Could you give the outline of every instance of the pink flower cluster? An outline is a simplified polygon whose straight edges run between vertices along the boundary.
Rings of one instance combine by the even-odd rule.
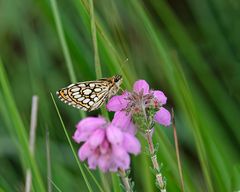
[[[150,105],[157,106],[155,107],[159,109],[158,110],[154,116],[154,120],[160,124],[165,126],[169,126],[171,123],[171,116],[169,111],[163,107],[162,106],[166,104],[167,100],[167,98],[162,91],[158,90],[150,90],[149,87],[148,83],[144,80],[140,80],[136,81],[133,87],[133,93],[127,92],[125,92],[121,95],[115,96],[110,99],[107,105],[107,110],[116,112],[120,111],[127,114],[130,112],[132,114],[138,111],[143,109],[144,110]],[[130,116],[126,116],[129,117],[130,119]]]
[[[125,170],[129,168],[130,164],[130,158],[129,153],[137,155],[140,151],[140,144],[136,137],[134,136],[136,131],[135,127],[130,121],[126,121],[126,117],[123,117],[121,113],[116,113],[112,122],[110,123],[106,121],[103,117],[88,117],[80,121],[77,125],[77,129],[74,134],[73,138],[77,143],[84,142],[84,143],[80,148],[78,154],[81,161],[88,160],[88,164],[90,169],[96,169],[97,165],[103,172],[109,171],[116,172],[120,168]]]
[[[107,110],[116,112],[111,123],[102,117],[89,117],[85,118],[78,123],[73,138],[77,143],[83,142],[83,143],[79,150],[78,154],[81,161],[87,160],[90,169],[96,169],[98,166],[103,172],[109,171],[116,172],[120,168],[125,170],[129,168],[130,164],[130,154],[137,155],[140,151],[140,144],[135,136],[136,132],[136,128],[132,121],[135,114],[144,114],[147,119],[151,114],[149,111],[153,110],[152,120],[164,126],[169,126],[171,122],[171,116],[168,110],[162,107],[166,103],[167,99],[163,92],[158,90],[150,90],[146,81],[142,80],[137,80],[134,85],[132,92],[125,92],[121,95],[115,96],[110,99],[107,105]]]

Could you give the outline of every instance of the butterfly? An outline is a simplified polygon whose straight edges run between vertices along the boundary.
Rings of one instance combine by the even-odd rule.
[[[104,102],[108,99],[109,99],[118,92],[119,89],[122,82],[122,76],[120,75],[115,75],[115,76],[107,78],[102,78],[98,80],[92,81],[79,82],[75,84],[72,84],[65,88],[60,89],[57,93],[56,93],[61,100],[66,103],[72,106],[80,109],[84,111],[92,111],[97,109],[101,107]]]

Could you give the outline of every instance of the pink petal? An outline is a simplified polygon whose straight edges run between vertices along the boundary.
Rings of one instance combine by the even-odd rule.
[[[97,129],[91,136],[88,141],[89,145],[93,148],[94,148],[94,149],[102,143],[105,137],[105,130],[103,129]]]
[[[96,154],[91,154],[93,155],[89,156],[88,161],[89,169],[96,169],[97,163],[98,165],[98,160],[99,156]]]
[[[123,111],[120,111],[116,112],[112,121],[112,124],[117,127],[124,130],[127,128],[131,120],[131,116],[126,114],[127,113]]]
[[[144,95],[149,93],[149,87],[148,83],[144,80],[139,80],[135,82],[133,88],[134,91],[138,93],[142,91],[143,89],[143,93]]]
[[[75,142],[79,143],[85,141],[87,141],[90,136],[91,136],[92,132],[90,131],[86,131],[82,132],[84,131],[79,131],[79,129],[77,129],[74,134],[72,138],[73,138]]]
[[[121,130],[115,126],[111,124],[107,129],[107,137],[109,141],[110,142],[115,145],[119,145],[121,144],[123,139],[123,135]]]
[[[114,161],[113,159],[110,165],[109,170],[109,171],[113,172],[117,172],[118,170],[118,166]]]
[[[171,116],[170,112],[163,107],[161,107],[159,111],[156,113],[154,117],[155,121],[156,121],[160,124],[164,125],[165,126],[169,126],[171,123]]]
[[[81,147],[78,152],[78,155],[81,161],[83,161],[90,156],[93,152],[93,151],[90,147],[88,143],[84,143]]]
[[[128,153],[121,147],[114,145],[112,147],[113,150],[113,154],[115,162],[117,165],[119,167],[125,170],[129,168],[130,164],[130,157]]]
[[[128,133],[125,133],[124,136],[123,142],[123,146],[126,151],[130,153],[132,153],[136,155],[140,153],[141,149],[141,147],[140,143],[137,138],[132,135]]]
[[[167,98],[163,92],[158,90],[154,91],[153,90],[153,94],[156,99],[163,105],[166,104],[167,100]]]
[[[112,124],[117,127],[121,129],[122,131],[127,132],[133,134],[135,134],[137,129],[136,128],[136,127],[131,120],[131,114],[127,115],[126,112],[122,111],[118,111],[120,112],[116,112],[112,121]]]
[[[80,134],[82,133],[77,129],[74,134],[73,137],[72,137],[75,142],[80,143],[82,141],[88,140],[87,139],[87,137]]]
[[[106,107],[108,111],[119,111],[127,107],[128,101],[129,100],[126,100],[128,94],[129,93],[125,92],[121,95],[115,96],[110,99],[107,104]]]
[[[101,128],[106,124],[106,120],[102,117],[87,117],[80,121],[77,125],[77,129],[74,134],[73,139],[78,143],[88,140],[89,138],[97,128]]]
[[[104,140],[100,146],[100,153],[102,154],[106,154],[110,149],[110,143],[106,140]]]
[[[131,120],[127,128],[122,130],[133,135],[135,135],[137,131],[137,129],[133,122]]]
[[[76,128],[80,130],[78,131],[85,131],[92,132],[97,128],[102,127],[105,123],[106,125],[106,120],[102,117],[87,117],[83,119],[77,124]]]
[[[111,154],[111,161],[109,163],[109,171],[113,172],[117,172],[119,168],[118,164],[115,162],[115,158],[112,152]]]
[[[104,172],[108,171],[110,167],[111,162],[111,158],[109,154],[105,154],[107,155],[101,155],[98,160],[98,165],[100,169]]]

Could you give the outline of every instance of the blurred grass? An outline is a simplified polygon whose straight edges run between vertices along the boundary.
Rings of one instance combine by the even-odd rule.
[[[26,171],[26,168],[30,167],[32,171],[33,183],[33,187],[34,189],[38,189],[40,191],[44,191],[43,183],[39,174],[39,171],[36,165],[36,163],[33,156],[31,155],[29,150],[28,147],[27,135],[26,130],[20,116],[13,99],[11,93],[9,89],[9,85],[4,68],[3,69],[3,64],[0,57],[0,79],[2,90],[3,97],[7,98],[5,99],[6,104],[7,112],[11,114],[13,116],[10,118],[15,119],[12,121],[7,123],[11,123],[11,127],[15,127],[15,129],[11,130],[12,136],[15,136],[12,138],[14,142],[15,141],[19,149],[18,149],[20,154],[21,162]]]
[[[239,158],[240,134],[239,130],[240,120],[240,89],[239,85],[240,77],[239,50],[240,46],[239,25],[240,3],[236,1],[213,0],[207,1],[187,0],[180,2],[172,0],[130,1],[102,0],[104,1],[92,1],[94,5],[97,43],[102,74],[105,78],[120,73],[124,78],[123,88],[131,89],[134,80],[144,78],[150,83],[152,88],[163,90],[168,97],[167,107],[174,107],[180,144],[180,153],[183,164],[183,171],[186,191],[230,191],[239,190]],[[73,82],[95,79],[94,50],[91,29],[91,22],[89,1],[85,0],[60,1],[48,0],[36,1],[24,0],[20,2],[14,1],[0,1],[0,53],[3,63],[0,64],[0,97],[1,101],[0,110],[0,131],[1,135],[0,144],[0,172],[0,190],[9,191],[22,191],[24,187],[25,170],[27,166],[31,165],[34,179],[34,190],[39,191],[45,191],[47,180],[46,173],[45,128],[47,123],[50,131],[53,180],[56,186],[63,191],[88,191],[83,177],[76,164],[70,147],[49,94]],[[156,127],[154,142],[159,143],[158,160],[163,163],[162,171],[167,179],[167,191],[180,191],[180,183],[171,128]],[[150,164],[149,157],[143,153],[137,157],[133,157],[131,174],[137,191],[156,191],[153,176],[149,168]],[[30,114],[31,98],[33,94],[39,95],[40,99],[39,123],[37,136],[36,157],[32,159],[28,150],[28,125]],[[58,107],[68,135],[73,135],[75,124],[80,120],[78,111],[59,102]],[[106,175],[101,186],[106,191],[105,187],[119,191],[117,175]],[[93,191],[99,191],[91,176],[86,172],[87,178]],[[92,171],[93,177],[100,181],[99,171]],[[144,152],[145,142],[139,134]],[[77,151],[78,145],[73,143],[73,150]],[[90,114],[95,116],[98,111]],[[127,57],[129,62],[124,63]]]

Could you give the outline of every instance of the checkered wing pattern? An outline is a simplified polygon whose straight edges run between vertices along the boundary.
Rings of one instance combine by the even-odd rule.
[[[116,76],[114,76],[110,78],[106,78],[94,81],[79,82],[79,83],[69,85],[69,86],[58,91],[57,92],[58,97],[64,102],[72,106],[80,109],[86,111],[92,111],[98,109],[105,101],[108,98],[115,94],[118,90],[121,83],[119,77],[116,81]]]

